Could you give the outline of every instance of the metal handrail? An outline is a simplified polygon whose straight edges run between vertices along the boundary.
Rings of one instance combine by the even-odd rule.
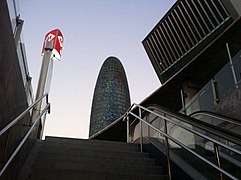
[[[211,166],[220,172],[220,177],[222,177],[222,173],[229,177],[233,179],[237,179],[237,178],[221,168],[205,158],[194,151],[192,150],[184,144],[180,142],[174,138],[167,134],[167,132],[163,132],[159,129],[158,129],[140,117],[138,117],[141,116],[141,109],[142,109],[161,118],[162,118],[166,121],[170,122],[197,135],[202,137],[212,142],[213,142],[214,146],[217,145],[221,146],[240,155],[241,155],[241,151],[238,150],[214,139],[198,132],[184,125],[167,118],[168,117],[163,116],[152,111],[137,104],[133,104],[130,109],[131,110],[127,112],[123,120],[127,119],[128,122],[128,118],[130,114],[140,121],[140,128],[142,122],[156,131],[162,135],[168,140],[169,139],[174,142],[180,146],[184,149],[203,161]],[[140,109],[139,110],[139,116],[133,113],[131,111],[132,107],[136,106]],[[142,132],[140,132],[140,139],[142,139]],[[140,140],[141,146],[142,148],[142,140]],[[128,129],[127,131],[129,132],[129,127],[126,128]],[[129,125],[129,122],[126,123]],[[141,131],[142,131],[141,127],[140,130]]]
[[[228,140],[228,141],[238,145],[241,146],[240,136],[237,134],[232,133],[228,131],[221,129],[226,132],[221,134],[217,127],[207,123],[199,121],[191,121],[187,119],[192,117],[184,117],[184,115],[177,115],[173,113],[175,112],[171,112],[165,108],[161,107],[159,107],[159,111],[174,118],[178,119],[182,121],[198,128],[214,135],[222,138]],[[146,108],[134,103],[131,107],[132,110],[136,109],[132,107],[135,107],[133,106],[140,107],[144,110],[148,112],[156,115],[159,116],[160,114],[154,112],[149,109]],[[206,125],[210,125],[210,127],[208,126]]]
[[[0,136],[3,134],[14,125],[26,115],[32,108],[36,106],[36,104],[40,101],[45,97],[46,97],[46,101],[48,104],[48,95],[47,93],[45,94],[38,99],[30,106],[24,111],[19,115],[4,128],[0,131]]]
[[[29,112],[32,108],[36,106],[37,103],[41,101],[45,96],[46,98],[46,105],[42,111],[38,116],[35,121],[32,125],[31,127],[26,134],[20,143],[14,151],[8,160],[4,165],[0,172],[0,178],[4,172],[9,165],[17,154],[22,147],[25,142],[32,132],[35,127],[39,122],[40,121],[42,116],[49,112],[50,106],[50,104],[48,102],[48,94],[45,94],[38,99],[22,113],[18,116],[10,123],[4,128],[1,130],[0,135],[0,136],[4,133],[10,128],[14,125]]]
[[[4,172],[14,158],[17,154],[29,136],[32,132],[35,127],[43,115],[46,114],[49,109],[50,105],[51,104],[47,104],[43,110],[37,118],[36,120],[31,127],[27,133],[24,137],[23,139],[17,147],[11,156],[5,164],[0,173],[0,178]]]
[[[194,151],[189,148],[189,147],[182,143],[178,141],[169,135],[161,131],[155,127],[151,125],[151,124],[136,116],[134,116],[144,123],[159,133],[171,140],[183,148],[197,157],[210,165],[219,171],[223,173],[229,177],[233,179],[238,179],[232,175],[221,168],[220,168],[216,165],[210,161],[200,155]]]
[[[224,116],[211,112],[207,111],[197,111],[193,113],[188,116],[195,118],[197,116],[203,115],[206,116],[213,118],[214,118],[227,122],[237,125],[241,126],[241,122],[238,120],[234,119]]]
[[[240,151],[221,142],[210,137],[203,134],[192,129],[191,128],[177,122],[171,120],[163,116],[159,115],[158,116],[166,120],[167,121],[172,123],[195,134],[210,141],[223,147],[240,155],[241,155],[241,151]],[[140,120],[140,119],[137,115],[131,112],[129,113],[134,116],[136,118]],[[154,115],[158,115],[157,114],[153,112]],[[144,121],[142,118],[141,120]]]
[[[207,122],[199,120],[193,117],[187,116],[183,114],[178,114],[180,115],[174,114],[172,114],[176,112],[171,112],[170,114],[170,110],[167,110],[167,109],[157,105],[151,105],[150,108],[153,108],[158,111],[164,113],[168,114],[168,115],[178,119],[189,124],[216,136],[217,137],[224,139],[235,144],[239,146],[241,146],[241,134],[223,128]],[[238,120],[233,118],[227,117],[220,115],[221,116],[224,118],[226,118],[226,122],[232,123],[233,122],[241,122]],[[198,111],[201,112],[207,112],[205,111]],[[219,115],[217,114],[212,112],[212,114],[214,114]],[[149,105],[148,108],[149,110]],[[229,119],[230,121],[227,120]]]

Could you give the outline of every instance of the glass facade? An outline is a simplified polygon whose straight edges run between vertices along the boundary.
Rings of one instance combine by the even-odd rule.
[[[9,11],[10,18],[13,32],[13,34],[17,25],[16,20],[17,16],[19,16],[20,15],[19,4],[18,0],[7,0],[8,7]]]
[[[130,106],[130,97],[128,85],[126,75],[123,67],[121,63],[117,58],[113,57],[109,57],[104,62],[99,73],[95,88],[94,93],[92,104],[91,116],[90,121],[90,129],[89,136],[93,135],[113,122],[123,115],[127,110]]]
[[[216,82],[216,91],[218,95],[219,101],[221,100],[228,95],[231,90],[237,87],[240,87],[241,75],[241,50],[232,58],[232,62],[234,70],[234,74],[233,73],[231,67],[230,62],[225,65],[213,78]],[[203,110],[207,110],[211,111],[214,107],[215,103],[214,90],[212,87],[212,81],[209,81],[199,92],[199,93],[194,96],[185,106],[187,114],[190,114],[196,111]],[[235,74],[237,80],[237,84],[235,84],[234,75]]]
[[[20,38],[17,42],[16,39],[16,35],[20,24],[17,24],[18,19],[20,18],[20,14],[19,1],[17,0],[7,0],[7,3],[9,12],[10,20],[12,28],[13,36],[16,42],[16,50],[17,52],[19,65],[21,70],[22,78],[26,93],[29,104],[32,104],[33,100],[33,92],[31,83],[31,79],[27,63],[27,59],[26,55],[25,46],[23,42],[23,38],[21,30],[21,27],[20,30]]]

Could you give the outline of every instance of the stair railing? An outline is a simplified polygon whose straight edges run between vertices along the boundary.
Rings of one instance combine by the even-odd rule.
[[[139,121],[140,125],[139,134],[140,132],[140,147],[142,152],[143,141],[142,124],[146,125],[160,134],[165,138],[167,160],[168,174],[170,180],[172,175],[171,170],[171,165],[169,151],[169,141],[171,141],[175,143],[188,152],[195,156],[202,161],[211,166],[219,172],[219,176],[221,180],[223,179],[223,174],[232,179],[237,180],[239,179],[225,170],[221,168],[220,156],[219,147],[225,148],[225,149],[235,153],[239,155],[241,155],[241,151],[210,137],[195,130],[189,127],[188,126],[175,121],[170,118],[167,118],[166,114],[167,115],[171,115],[164,112],[163,111],[163,115],[159,114],[148,109],[137,104],[133,104],[129,109],[123,119],[123,120],[127,121],[127,142],[130,142],[130,131],[131,133],[130,128],[131,124],[133,124],[133,120],[130,124],[130,117],[134,117],[134,121]],[[196,152],[181,142],[170,135],[168,134],[167,129],[167,123],[171,123],[201,137],[213,143],[214,150],[215,156],[217,160],[217,165],[212,162]],[[162,118],[164,120],[165,126],[164,130],[159,129],[154,126],[148,122],[142,117],[144,112],[146,112],[154,115],[155,116]]]
[[[6,162],[0,172],[0,177],[1,177],[9,165],[22,147],[28,138],[31,134],[37,124],[38,124],[42,117],[43,116],[47,113],[50,113],[50,104],[48,101],[48,94],[45,94],[38,99],[30,106],[24,111],[19,115],[4,128],[0,131],[0,136],[2,135],[8,130],[20,121],[26,114],[30,112],[30,110],[34,108],[37,104],[42,102],[42,99],[46,98],[46,104],[42,111],[39,115],[35,120],[33,120],[34,122],[28,131],[25,135],[20,143],[16,148],[12,154]]]
[[[199,119],[196,117],[201,116],[205,116],[219,120],[225,122],[231,123],[236,125],[241,126],[241,121],[237,119],[235,119],[221,115],[208,111],[197,111],[195,112],[190,114],[189,116],[195,118]]]

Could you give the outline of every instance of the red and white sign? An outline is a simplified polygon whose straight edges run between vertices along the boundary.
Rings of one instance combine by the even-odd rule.
[[[56,30],[53,30],[46,34],[43,47],[42,50],[42,54],[43,56],[46,45],[46,41],[53,41],[53,46],[52,55],[51,59],[52,58],[54,61],[55,59],[60,60],[62,51],[63,41],[64,39],[62,34],[60,30],[58,29],[54,29]]]

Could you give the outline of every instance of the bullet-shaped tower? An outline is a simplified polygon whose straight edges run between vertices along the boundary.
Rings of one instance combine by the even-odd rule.
[[[91,112],[90,123],[89,135],[90,137],[116,120],[124,114],[130,106],[130,96],[128,84],[124,68],[119,59],[115,57],[108,57],[104,62],[100,70],[97,80],[95,88],[94,93]]]

